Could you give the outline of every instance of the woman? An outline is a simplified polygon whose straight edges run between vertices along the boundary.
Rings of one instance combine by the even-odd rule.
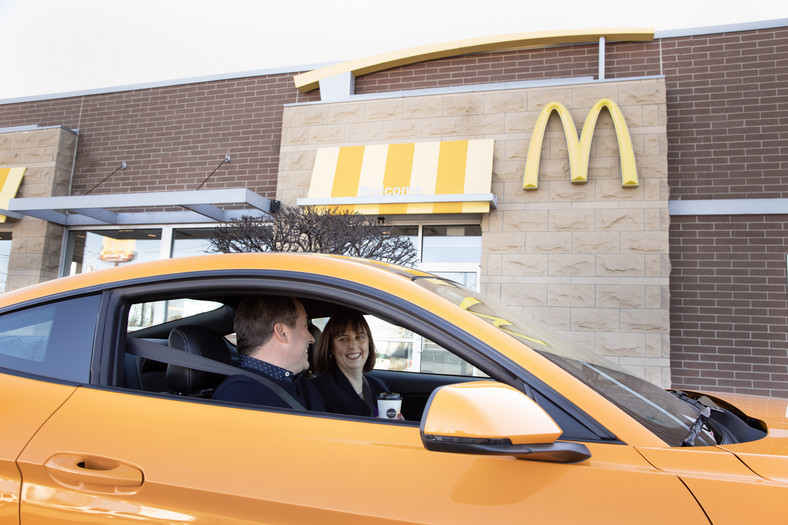
[[[361,313],[348,310],[332,316],[319,339],[315,353],[314,372],[318,374],[314,382],[323,397],[327,411],[341,414],[377,417],[377,398],[380,393],[390,391],[384,382],[365,373],[373,370],[376,360],[376,354],[369,326]]]

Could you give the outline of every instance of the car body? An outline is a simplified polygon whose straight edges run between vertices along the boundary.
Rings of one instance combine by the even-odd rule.
[[[60,279],[0,295],[0,414],[4,428],[0,442],[0,524],[111,523],[427,523],[528,522],[551,523],[780,523],[788,513],[788,424],[785,399],[663,391],[455,284],[421,271],[371,261],[311,254],[240,254],[204,256],[136,264]],[[167,377],[176,366],[165,353],[171,329],[198,325],[224,337],[232,333],[233,307],[248,294],[286,294],[301,299],[311,319],[328,318],[335,309],[352,307],[409,332],[462,363],[465,375],[382,370],[372,371],[403,397],[404,422],[218,402],[209,398],[210,389],[190,392],[170,389]],[[701,412],[712,414],[687,445],[682,445]],[[230,357],[234,346],[224,338]]]

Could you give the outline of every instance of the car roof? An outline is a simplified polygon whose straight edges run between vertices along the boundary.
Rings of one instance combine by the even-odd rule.
[[[52,296],[80,291],[92,291],[123,286],[138,280],[155,280],[206,272],[272,270],[321,274],[349,278],[365,275],[374,279],[374,275],[383,272],[396,275],[409,280],[420,277],[434,277],[427,273],[411,268],[372,260],[325,254],[291,253],[250,253],[246,254],[214,254],[137,263],[60,278],[0,294],[0,308]]]

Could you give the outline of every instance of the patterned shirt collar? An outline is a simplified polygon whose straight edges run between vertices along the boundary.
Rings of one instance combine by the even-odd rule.
[[[294,381],[294,374],[290,371],[285,369],[258,359],[245,355],[241,355],[239,358],[239,366],[244,369],[259,373],[276,380],[292,382]]]

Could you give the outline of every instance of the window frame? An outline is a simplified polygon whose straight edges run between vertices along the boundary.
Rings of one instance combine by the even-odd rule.
[[[530,397],[546,399],[596,437],[585,441],[621,443],[612,433],[547,384],[487,344],[431,312],[415,306],[406,300],[349,280],[315,274],[262,269],[237,271],[222,270],[202,272],[194,275],[180,275],[162,278],[155,282],[125,283],[108,292],[106,316],[108,328],[103,336],[99,362],[101,367],[95,385],[140,394],[122,387],[122,365],[125,352],[126,320],[130,304],[189,295],[196,298],[203,298],[254,293],[282,294],[323,301],[360,310],[423,335],[440,346],[488,374],[491,379],[507,384],[523,392]],[[436,375],[419,372],[391,372],[401,374]],[[271,408],[251,406],[254,410],[277,411]],[[193,398],[183,397],[182,401],[193,401]],[[575,436],[566,439],[578,440]],[[304,413],[308,416],[320,415]]]

